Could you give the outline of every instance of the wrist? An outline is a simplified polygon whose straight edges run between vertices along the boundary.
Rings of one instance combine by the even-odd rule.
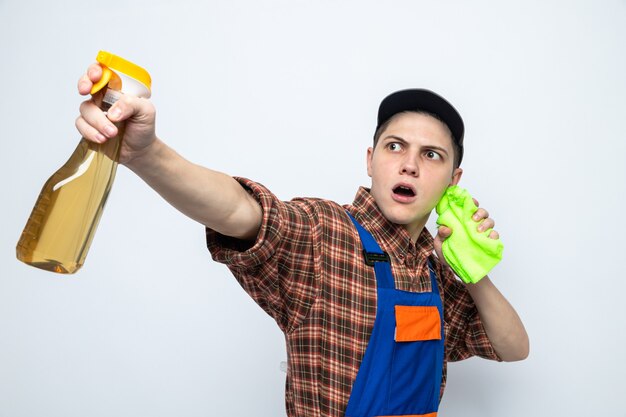
[[[161,155],[164,144],[158,137],[154,136],[154,137],[150,144],[139,150],[133,151],[132,152],[124,163],[125,166],[140,176],[143,173],[149,172]]]
[[[464,283],[465,286],[470,294],[470,295],[474,296],[474,294],[483,292],[488,291],[489,288],[494,286],[492,281],[490,280],[489,276],[484,276],[482,279],[475,283]]]

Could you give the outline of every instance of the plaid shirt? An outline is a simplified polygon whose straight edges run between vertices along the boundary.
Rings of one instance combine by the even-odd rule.
[[[487,337],[474,304],[463,284],[455,278],[450,269],[442,265],[434,254],[433,238],[425,228],[414,245],[405,227],[391,223],[383,216],[366,188],[360,188],[352,205],[341,206],[328,200],[300,198],[287,202],[280,201],[262,185],[242,178],[236,178],[262,205],[263,216],[262,225],[255,242],[249,245],[207,229],[207,243],[214,260],[226,264],[244,289],[277,323],[286,336],[288,363],[286,390],[286,407],[288,417],[343,417],[373,326],[376,314],[376,280],[374,269],[364,263],[360,239],[345,210],[350,212],[374,237],[383,250],[389,253],[396,286],[399,290],[418,292],[432,291],[427,260],[431,261],[435,270],[444,305],[445,355],[441,395],[446,383],[446,361],[457,361],[475,355],[494,360],[499,360]]]

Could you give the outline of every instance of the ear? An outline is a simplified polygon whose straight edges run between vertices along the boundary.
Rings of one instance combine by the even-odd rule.
[[[453,172],[451,180],[449,185],[457,185],[459,182],[462,176],[463,170],[460,168],[456,168]]]
[[[369,147],[367,150],[367,157],[366,155],[367,163],[367,173],[369,177],[372,177],[372,163],[373,153],[374,151],[372,147]]]

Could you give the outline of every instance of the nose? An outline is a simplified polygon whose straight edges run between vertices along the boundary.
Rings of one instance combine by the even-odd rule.
[[[408,156],[402,161],[401,168],[401,174],[403,174],[413,176],[419,176],[419,168],[418,166],[416,157],[412,156]]]

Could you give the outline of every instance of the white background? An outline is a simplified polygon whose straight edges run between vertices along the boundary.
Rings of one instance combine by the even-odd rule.
[[[152,74],[159,136],[193,162],[262,182],[284,200],[297,196],[326,197],[342,203],[351,202],[358,185],[370,185],[364,165],[379,102],[388,92],[409,87],[427,87],[444,95],[461,111],[467,125],[463,185],[490,211],[505,244],[505,259],[490,275],[521,315],[531,337],[531,355],[525,362],[501,364],[475,359],[449,366],[449,381],[440,416],[626,416],[624,228],[626,131],[626,0],[550,1],[396,1],[260,0],[63,2],[0,0],[0,128],[2,189],[0,227],[0,417],[67,416],[284,416],[284,340],[275,323],[243,292],[224,266],[214,263],[205,248],[204,228],[179,214],[126,168],[121,167],[85,266],[74,276],[60,276],[27,267],[15,259],[15,245],[43,183],[71,154],[79,138],[73,124],[82,98],[76,92],[76,80],[103,48],[145,66]]]

